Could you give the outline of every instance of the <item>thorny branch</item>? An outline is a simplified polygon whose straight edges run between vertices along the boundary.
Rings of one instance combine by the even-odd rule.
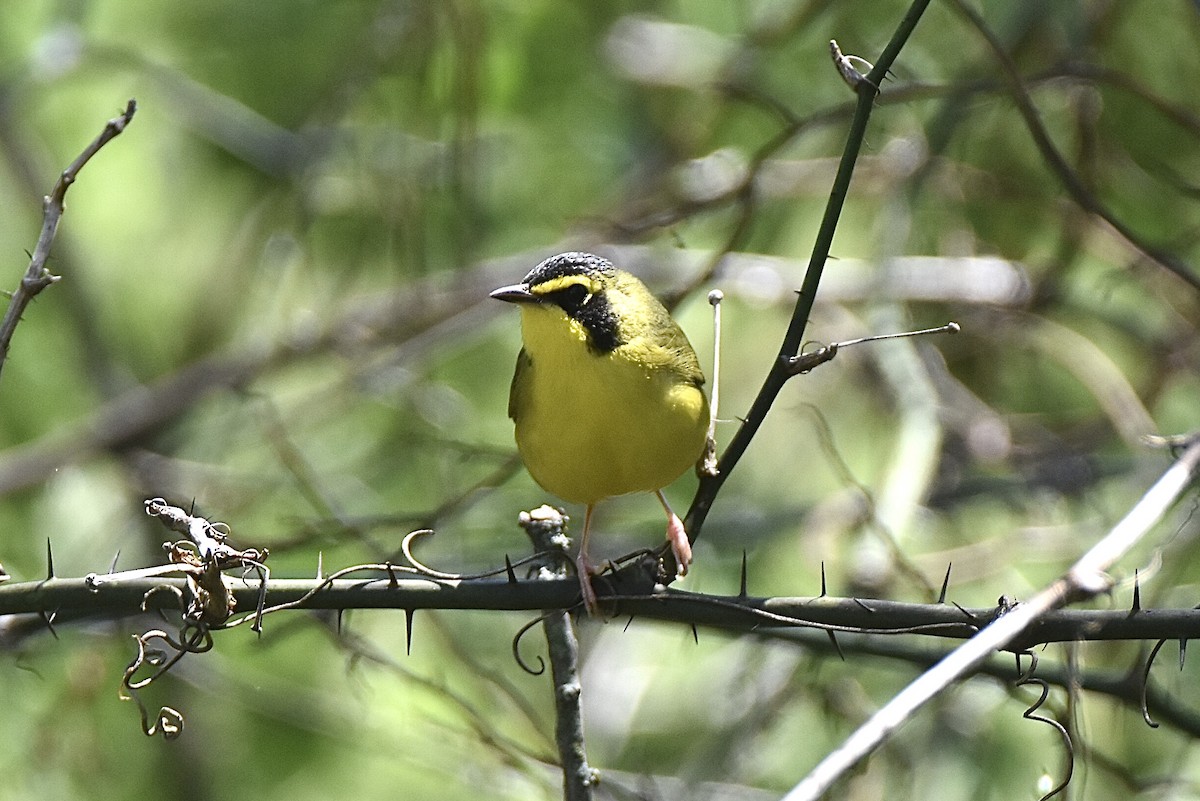
[[[122,115],[108,121],[100,135],[82,151],[78,157],[63,171],[49,194],[43,198],[43,221],[40,235],[26,272],[17,289],[11,296],[5,315],[0,321],[0,371],[5,364],[15,329],[29,303],[42,291],[60,279],[45,267],[65,208],[64,202],[66,193],[88,161],[107,143],[122,133],[132,120],[137,108],[136,100],[130,99]]]
[[[995,650],[1007,648],[1050,610],[1100,594],[1110,588],[1111,582],[1105,571],[1151,530],[1200,473],[1200,438],[1195,438],[1178,459],[1147,492],[1128,514],[1072,566],[1064,576],[1028,601],[1014,606],[899,693],[811,771],[786,797],[786,801],[815,801],[851,768],[888,738],[927,702],[973,670]]]
[[[607,597],[617,615],[714,627],[739,632],[809,628],[883,635],[920,634],[964,640],[1002,616],[1006,606],[974,607],[824,596],[768,598],[701,594],[673,590]],[[381,563],[354,565],[317,579],[273,578],[265,585],[257,579],[226,577],[225,586],[239,609],[254,609],[262,597],[264,615],[287,609],[333,610],[364,609],[485,609],[497,611],[531,611],[574,608],[579,601],[576,579],[529,581],[520,578],[448,580],[426,575],[409,566]],[[0,585],[0,615],[29,615],[55,611],[61,623],[96,616],[115,618],[140,615],[145,609],[177,609],[177,597],[146,595],[152,590],[170,587],[182,594],[188,592],[187,580],[171,577],[196,568],[176,563],[152,568]],[[1200,609],[1056,610],[1035,622],[1012,647],[1022,649],[1054,642],[1200,638]],[[253,622],[258,613],[248,611],[247,618],[231,617],[222,628]]]
[[[41,614],[41,620],[61,622],[101,614],[110,618],[153,610],[177,610],[182,620],[174,636],[157,627],[137,636],[138,652],[123,681],[123,693],[138,702],[147,734],[178,735],[183,716],[167,707],[153,724],[136,693],[175,665],[186,654],[210,650],[213,632],[251,623],[257,631],[266,615],[285,610],[371,608],[405,609],[410,624],[415,609],[564,610],[578,605],[578,582],[568,575],[522,580],[507,558],[504,567],[478,576],[502,573],[505,578],[464,578],[429,567],[413,558],[413,565],[358,564],[315,579],[270,579],[263,562],[267,552],[254,549],[239,550],[227,544],[228,527],[185,512],[157,498],[146,502],[146,512],[186,538],[164,545],[170,564],[68,580],[50,575],[43,581],[0,586],[0,614]],[[953,604],[916,604],[849,598],[755,598],[744,595],[723,597],[658,589],[640,594],[609,596],[617,614],[762,634],[802,629],[862,636],[914,634],[967,638],[1023,609],[1006,601],[993,608],[969,609]],[[1144,610],[1136,600],[1131,610],[1060,610],[1046,613],[1006,647],[1019,651],[1045,642],[1120,639],[1184,639],[1200,637],[1200,609]],[[1149,660],[1141,674],[1141,689],[1118,685],[1092,688],[1136,705],[1139,696],[1143,713],[1149,720],[1149,708],[1165,709],[1161,697],[1149,700]],[[412,542],[424,532],[412,533],[403,551],[412,556]],[[531,558],[543,563],[553,556],[543,549]],[[566,613],[551,611],[535,620],[535,624]],[[148,647],[154,639],[166,644],[165,650]],[[134,678],[145,667],[152,671],[147,678]],[[241,570],[242,577],[226,576],[225,570]],[[234,618],[236,608],[255,610]],[[356,573],[375,574],[366,578],[349,578]],[[245,575],[247,568],[258,574],[258,579]]]

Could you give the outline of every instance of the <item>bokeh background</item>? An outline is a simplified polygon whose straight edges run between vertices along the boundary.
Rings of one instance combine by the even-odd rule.
[[[907,4],[785,0],[607,3],[313,0],[36,0],[8,5],[0,21],[0,286],[16,287],[40,228],[40,201],[62,169],[133,96],[141,107],[131,127],[88,165],[71,191],[50,268],[64,277],[26,312],[0,383],[0,560],[16,581],[43,577],[48,537],[59,576],[158,564],[167,534],[142,513],[142,499],[158,495],[230,524],[236,545],[269,548],[277,577],[393,557],[407,530],[434,527],[424,560],[447,571],[490,568],[529,551],[515,516],[547,500],[518,464],[504,407],[518,339],[516,314],[485,296],[555,251],[579,248],[608,254],[668,295],[708,368],[713,350],[706,291],[725,291],[721,442],[728,440],[778,349],[844,140],[854,97],[830,66],[828,40],[868,60],[885,45]],[[686,590],[735,593],[744,552],[754,595],[816,595],[823,562],[831,593],[929,602],[952,561],[951,600],[970,606],[1031,595],[1119,518],[1168,461],[1140,437],[1195,430],[1200,422],[1200,103],[1200,9],[1185,0],[1063,3],[971,2],[1018,73],[1077,191],[1073,198],[1020,114],[995,51],[954,2],[933,2],[882,90],[808,335],[821,342],[959,321],[963,334],[854,348],[788,387],[712,510]],[[559,798],[549,680],[520,670],[509,641],[529,616],[491,612],[419,613],[407,656],[402,612],[355,612],[341,621],[301,612],[269,620],[262,638],[238,628],[147,691],[147,702],[180,708],[188,727],[175,743],[146,737],[116,690],[142,620],[32,630],[8,620],[0,637],[0,772],[6,798]],[[606,798],[774,799],[920,669],[912,658],[846,654],[755,636],[623,620],[581,624],[587,744]],[[1020,717],[1037,692],[981,677],[947,694],[839,789],[838,798],[1034,798],[1059,781],[1067,758],[1058,732]],[[1195,735],[1186,725],[1147,729],[1138,710],[1107,697],[1057,688],[1046,710],[1072,732],[1078,758],[1071,792],[1091,798],[1199,798]],[[1137,567],[1145,606],[1198,604],[1195,522],[1184,511],[1120,567],[1109,606],[1127,606]],[[624,498],[601,507],[595,555],[614,556],[661,540],[660,510],[650,498]],[[1148,643],[1046,648],[1041,661],[1079,676],[1124,676]],[[1151,677],[1185,711],[1195,702],[1199,669],[1167,648]],[[1093,213],[1098,209],[1190,269],[1190,283],[1170,272]],[[685,509],[696,482],[686,476],[668,494]]]

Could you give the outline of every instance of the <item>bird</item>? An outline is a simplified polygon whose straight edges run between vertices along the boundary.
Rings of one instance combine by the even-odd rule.
[[[680,575],[686,575],[693,558],[685,527],[668,503],[662,490],[698,462],[708,438],[709,408],[702,369],[688,338],[663,305],[639,279],[596,254],[568,251],[543,260],[518,283],[495,289],[489,297],[519,306],[523,339],[510,389],[508,416],[514,421],[517,448],[532,478],[545,490],[570,503],[586,505],[576,569],[585,608],[593,616],[597,608],[588,549],[594,509],[600,500],[645,491],[656,495],[667,516],[667,535]]]

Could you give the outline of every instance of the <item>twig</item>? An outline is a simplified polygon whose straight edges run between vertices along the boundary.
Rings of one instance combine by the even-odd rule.
[[[952,5],[983,37],[992,51],[1008,84],[1010,93],[1025,124],[1044,161],[1077,205],[1085,211],[1100,218],[1133,248],[1185,281],[1194,289],[1200,290],[1200,273],[1175,254],[1146,240],[1115,215],[1086,185],[1052,141],[1013,61],[979,13],[962,0],[954,0]]]
[[[854,117],[847,135],[847,139],[792,317],[778,355],[744,421],[720,457],[717,475],[701,477],[698,489],[684,522],[690,537],[694,540],[698,537],[716,495],[754,437],[779,393],[792,375],[788,366],[799,352],[824,268],[829,256],[834,236],[877,95],[879,86],[926,8],[930,0],[915,0],[872,69],[854,88],[857,98]],[[672,565],[667,565],[666,574],[673,575]]]
[[[0,371],[5,364],[15,330],[28,304],[43,290],[59,280],[60,276],[53,275],[45,266],[63,213],[66,192],[75,181],[80,170],[104,145],[123,132],[134,116],[137,107],[135,99],[130,99],[123,114],[108,121],[101,133],[61,174],[50,194],[43,198],[43,222],[40,235],[26,272],[18,288],[12,295],[6,312],[0,323]]]
[[[821,762],[785,797],[785,801],[816,801],[851,768],[882,743],[928,701],[974,670],[996,650],[1008,647],[1047,612],[1068,603],[1092,597],[1109,589],[1111,582],[1105,571],[1153,528],[1200,472],[1200,439],[1196,439],[1118,524],[1058,580],[1028,601],[1015,606],[900,692]]]
[[[581,686],[578,674],[578,644],[567,611],[546,613],[542,620],[548,644],[556,714],[556,741],[562,765],[565,801],[589,801],[592,797],[592,789],[598,781],[598,774],[587,764],[581,708]],[[574,580],[567,567],[570,562],[566,555],[565,521],[561,513],[547,505],[521,515],[520,523],[532,541],[537,552],[558,552],[556,563],[542,567],[543,577]]]

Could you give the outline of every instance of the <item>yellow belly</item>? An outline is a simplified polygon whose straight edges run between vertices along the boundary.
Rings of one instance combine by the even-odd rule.
[[[563,337],[561,330],[551,346],[531,350],[529,342],[548,340],[525,336],[530,363],[524,372],[516,428],[516,443],[532,476],[544,489],[569,502],[591,504],[605,498],[640,491],[653,491],[665,487],[696,463],[703,449],[708,421],[708,401],[700,388],[665,367],[651,368],[636,362],[622,348],[601,356],[589,350],[581,339]]]

